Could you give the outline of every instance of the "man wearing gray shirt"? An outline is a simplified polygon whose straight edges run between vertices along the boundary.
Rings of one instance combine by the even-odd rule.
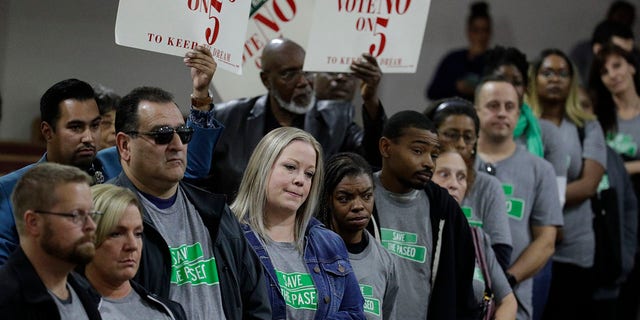
[[[513,138],[513,132],[520,113],[518,95],[514,86],[504,78],[492,76],[484,79],[477,87],[475,105],[480,121],[477,168],[493,174],[502,182],[504,192],[507,198],[507,213],[513,241],[513,251],[510,266],[507,271],[507,277],[514,290],[519,305],[516,319],[532,319],[532,277],[543,267],[553,253],[557,227],[562,225],[562,210],[559,201],[554,169],[546,160],[532,155],[523,147],[517,145]]]
[[[10,256],[7,262],[0,270],[0,314],[3,319],[101,319],[97,308],[99,297],[91,293],[88,283],[80,276],[72,272],[75,266],[89,262],[93,257],[95,252],[94,241],[96,225],[93,219],[98,213],[92,210],[93,206],[91,191],[89,185],[93,181],[86,173],[75,167],[48,162],[34,166],[18,180],[11,197],[20,245]]]
[[[257,257],[246,241],[239,224],[225,203],[224,197],[212,194],[182,181],[186,165],[187,144],[191,141],[193,129],[186,126],[182,116],[170,93],[158,88],[140,87],[123,97],[116,116],[116,142],[123,170],[111,183],[128,188],[137,193],[142,207],[145,238],[140,267],[134,280],[151,292],[181,303],[189,319],[271,319],[271,312],[262,269]]]

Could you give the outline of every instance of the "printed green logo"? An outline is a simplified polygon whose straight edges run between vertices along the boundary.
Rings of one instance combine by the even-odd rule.
[[[192,245],[184,245],[177,248],[170,248],[172,260],[172,269],[171,282],[180,286],[185,284],[198,285],[202,284],[207,285],[214,285],[219,284],[219,277],[215,258],[204,260],[201,243],[196,243]]]
[[[364,299],[364,311],[371,314],[375,315],[379,317],[381,316],[380,303],[379,299],[374,298],[373,293],[373,287],[368,285],[360,284],[360,289]]]
[[[464,215],[467,219],[470,225],[474,227],[478,227],[482,228],[483,224],[483,222],[482,221],[473,219],[473,213],[472,215],[473,210],[472,208],[467,206],[462,206],[461,209]]]
[[[480,268],[476,263],[475,269],[474,267],[474,272],[473,279],[477,281],[479,281],[483,283],[485,282],[484,276]]]
[[[280,288],[286,304],[292,308],[297,309],[317,310],[317,292],[310,274],[304,273],[286,273],[276,270],[275,269]]]
[[[597,192],[601,192],[602,191],[610,188],[610,184],[609,182],[608,175],[605,173],[602,178],[598,186],[597,191]]]
[[[516,198],[512,196],[514,192],[514,186],[510,184],[503,184],[502,187],[506,197],[506,201],[507,213],[508,216],[518,220],[522,220],[524,213],[524,203],[525,203],[523,199]]]
[[[381,228],[381,244],[390,252],[397,255],[402,258],[421,263],[424,263],[426,259],[426,247],[415,245],[417,242],[417,234],[413,233],[399,231],[391,229]]]
[[[630,135],[628,135],[621,133],[615,134],[607,134],[607,144],[618,153],[631,157],[635,157],[638,149],[638,145],[637,144]]]

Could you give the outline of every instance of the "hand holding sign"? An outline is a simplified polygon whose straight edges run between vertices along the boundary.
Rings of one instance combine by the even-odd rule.
[[[193,90],[194,88],[193,96],[197,98],[206,98],[208,95],[208,89],[217,67],[216,63],[212,56],[211,51],[204,46],[198,46],[196,50],[188,52],[185,56],[183,60],[186,65],[191,68],[191,75],[193,82]]]
[[[351,64],[350,68],[354,76],[362,80],[360,88],[362,97],[365,102],[370,101],[378,102],[377,89],[382,77],[382,73],[375,58],[369,54],[363,54],[361,59],[357,59]]]

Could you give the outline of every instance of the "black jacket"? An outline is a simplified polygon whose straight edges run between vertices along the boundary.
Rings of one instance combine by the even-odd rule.
[[[223,196],[213,194],[180,181],[180,187],[185,191],[188,201],[194,205],[211,236],[214,247],[214,254],[220,276],[220,286],[223,310],[227,319],[271,319],[270,304],[261,265],[257,257],[247,242],[241,229],[240,225],[227,206]],[[134,280],[151,292],[164,298],[168,298],[171,278],[171,258],[168,245],[154,226],[143,207],[144,227],[143,248],[140,266]],[[136,191],[135,185],[122,172],[118,177],[109,182]]]
[[[432,269],[437,270],[435,279],[431,279],[432,283],[431,296],[429,304],[428,316],[429,320],[440,320],[471,319],[477,318],[479,310],[474,301],[472,283],[475,264],[475,253],[469,225],[457,202],[448,194],[447,190],[430,181],[424,189],[429,199],[430,207],[430,217],[432,228],[433,249],[432,254]],[[374,220],[379,221],[377,210],[374,210]],[[368,227],[369,231],[375,235],[371,222]],[[440,245],[439,256],[436,249]]]
[[[11,255],[8,261],[0,270],[0,319],[60,319],[60,315],[56,304],[25,254],[19,246]],[[74,289],[90,320],[101,319],[98,309],[98,302],[100,298],[94,294],[86,280],[75,272],[71,272],[67,279],[68,284]]]

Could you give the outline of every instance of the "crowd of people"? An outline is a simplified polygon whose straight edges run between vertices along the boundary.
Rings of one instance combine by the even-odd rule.
[[[630,26],[634,21],[618,13],[636,10],[628,2],[618,1],[595,31],[588,70],[583,70],[559,49],[545,49],[531,62],[517,47],[488,47],[492,23],[486,3],[475,4],[467,22],[471,48],[452,53],[438,69],[428,93],[435,101],[421,112],[404,110],[387,118],[378,90],[382,75],[376,59],[367,53],[351,64],[349,73],[303,72],[304,48],[288,38],[271,39],[262,52],[260,77],[268,93],[215,105],[208,90],[218,65],[204,46],[190,51],[184,58],[192,86],[190,112],[185,119],[171,93],[156,87],[138,87],[122,97],[103,87],[94,88],[83,80],[67,79],[54,84],[40,98],[41,129],[47,151],[37,163],[0,177],[0,314],[7,319],[630,319],[636,319],[640,293],[640,265],[637,196],[640,192],[640,71]],[[355,123],[354,97],[358,91],[362,100],[362,127]]]

